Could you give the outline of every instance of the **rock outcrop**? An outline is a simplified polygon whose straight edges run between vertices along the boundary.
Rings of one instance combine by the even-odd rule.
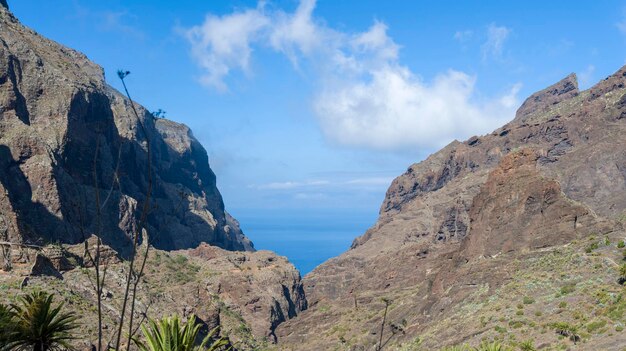
[[[204,325],[203,334],[218,326],[220,335],[229,337],[236,350],[256,350],[262,345],[275,342],[275,327],[308,308],[299,272],[286,259],[268,251],[257,251],[242,232],[237,221],[226,212],[206,152],[187,126],[155,116],[106,84],[102,69],[82,54],[42,37],[19,23],[3,1],[0,10],[0,230],[3,260],[9,272],[0,272],[0,303],[13,302],[15,297],[29,289],[43,289],[66,301],[65,308],[80,314],[81,334],[76,343],[88,347],[96,338],[97,315],[93,312],[97,297],[93,290],[92,261],[86,259],[86,249],[95,257],[97,237],[104,239],[99,254],[107,273],[102,299],[105,335],[116,329],[122,307],[130,241],[150,192],[149,210],[145,226],[151,247],[142,281],[138,286],[135,321],[175,314],[187,317],[194,313]],[[140,117],[134,116],[133,103]]]
[[[130,245],[129,238],[151,187],[150,213],[146,224],[153,245],[162,249],[179,249],[195,247],[204,242],[230,250],[253,250],[253,245],[243,234],[238,225],[225,211],[221,195],[216,187],[216,178],[209,166],[207,153],[185,125],[156,117],[136,103],[139,119],[134,116],[130,100],[106,84],[103,70],[82,54],[42,37],[19,23],[3,2],[0,13],[0,213],[9,223],[9,241],[35,243],[79,243],[92,234],[100,235],[108,246],[125,255]],[[96,189],[99,193],[102,211],[99,228],[96,206]],[[148,141],[152,152],[151,159],[146,158]],[[149,178],[148,166],[154,178]]]
[[[299,272],[285,258],[268,251],[259,251],[253,254],[242,252],[226,252],[219,248],[206,245],[188,251],[188,256],[199,258],[217,272],[228,272],[228,274],[220,274],[209,276],[206,280],[206,290],[209,295],[216,296],[232,310],[240,314],[247,323],[253,335],[261,338],[265,337],[272,342],[276,342],[275,331],[276,327],[281,323],[296,316],[300,312],[306,310],[307,304]]]
[[[392,182],[381,207],[378,222],[354,242],[349,251],[324,263],[303,279],[310,308],[298,317],[280,326],[277,333],[282,350],[370,350],[378,343],[385,301],[392,301],[384,333],[389,345],[407,345],[421,337],[426,348],[435,350],[442,346],[485,338],[502,338],[501,332],[512,325],[529,325],[531,316],[517,322],[515,310],[511,315],[494,314],[485,304],[489,301],[505,311],[518,296],[525,280],[542,280],[544,290],[532,292],[537,296],[548,294],[543,302],[548,306],[552,292],[568,282],[570,269],[578,274],[574,284],[596,277],[595,287],[617,292],[619,287],[607,272],[616,275],[615,268],[622,257],[612,240],[623,240],[626,215],[626,125],[626,71],[625,67],[588,90],[580,92],[573,74],[552,86],[529,97],[520,108],[514,120],[490,134],[471,138],[464,142],[455,141],[408,170]],[[609,266],[601,275],[587,262],[597,259],[593,250],[604,245],[607,257],[597,267]],[[615,338],[604,338],[601,346],[587,350],[621,349],[626,344]],[[578,316],[585,316],[588,298],[582,293],[575,299]],[[548,314],[549,310],[541,310],[543,323],[552,319],[575,318]],[[547,336],[525,329],[527,338],[530,334],[548,340]],[[510,321],[511,325],[497,326],[500,320]],[[506,296],[500,294],[508,289],[518,289]],[[559,341],[550,333],[550,343]],[[549,257],[550,264],[538,264]]]

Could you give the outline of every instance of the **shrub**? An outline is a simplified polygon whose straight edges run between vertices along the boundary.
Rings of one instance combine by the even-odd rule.
[[[625,240],[622,240],[618,242],[617,247],[620,248],[620,249],[625,247],[626,245],[624,241]]]
[[[625,263],[621,265],[619,269],[619,283],[623,285],[626,283],[626,263]]]
[[[566,295],[575,291],[575,284],[571,283],[569,284],[564,285],[566,286],[561,287],[560,292],[561,295]]]
[[[527,305],[532,304],[535,302],[535,299],[531,297],[524,297],[523,299],[523,303]]]
[[[42,292],[34,292],[20,298],[18,304],[11,304],[9,311],[4,306],[0,313],[4,315],[3,319],[12,323],[12,328],[2,329],[9,331],[2,336],[7,340],[6,349],[11,350],[23,350],[30,349],[43,351],[61,349],[72,349],[68,342],[76,338],[70,333],[79,326],[74,322],[78,319],[73,313],[62,313],[63,303],[53,307],[53,295]]]
[[[555,329],[556,333],[562,336],[567,337],[571,340],[575,342],[579,340],[580,338],[578,334],[578,328],[566,322],[558,322],[553,324],[552,325],[554,329]]]
[[[532,340],[528,340],[519,344],[519,349],[522,351],[536,351],[536,349]]]
[[[209,333],[199,346],[195,346],[195,341],[202,325],[196,323],[196,318],[193,314],[184,326],[178,316],[166,317],[158,321],[150,320],[147,327],[145,325],[141,327],[145,342],[133,337],[133,341],[140,351],[197,351],[201,350],[212,351],[216,351],[228,347],[231,343],[225,338],[220,338],[213,342],[210,347],[206,348],[206,346],[217,330],[217,328]]]
[[[588,324],[586,328],[588,333],[594,333],[606,326],[607,322],[604,320],[597,320],[599,321],[595,321]]]
[[[441,349],[439,350],[442,351],[470,351],[470,349],[465,345],[457,345],[453,346],[448,346]]]
[[[1,304],[0,305],[0,350],[2,350],[4,346],[10,343],[13,332],[14,324],[15,326],[14,314],[7,305]]]
[[[482,344],[476,348],[474,348],[474,351],[510,351],[511,349],[505,346],[500,343],[495,341],[490,343],[485,341]]]

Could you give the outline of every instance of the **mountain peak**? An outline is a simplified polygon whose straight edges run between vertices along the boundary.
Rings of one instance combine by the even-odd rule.
[[[579,93],[577,77],[575,73],[571,73],[560,81],[528,97],[517,111],[515,119],[521,121],[525,120],[527,116],[537,111],[543,110],[564,100],[577,96]]]

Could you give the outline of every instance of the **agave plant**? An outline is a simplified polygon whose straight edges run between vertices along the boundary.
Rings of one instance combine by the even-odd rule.
[[[62,312],[63,303],[53,307],[53,295],[39,291],[20,297],[18,304],[11,304],[10,309],[0,308],[0,315],[4,315],[2,323],[9,322],[11,326],[6,333],[3,332],[3,338],[6,338],[6,345],[2,350],[26,350],[41,351],[71,349],[70,341],[75,339],[71,333],[77,327],[75,314]]]
[[[136,338],[132,339],[140,351],[196,351],[200,350],[215,351],[222,350],[230,345],[229,340],[223,337],[213,342],[207,347],[209,341],[217,331],[217,328],[213,329],[201,343],[197,346],[195,344],[201,325],[196,323],[196,318],[193,314],[184,326],[177,315],[170,317],[166,317],[158,321],[150,320],[147,326],[141,327],[145,341],[141,341]]]
[[[469,351],[469,347],[468,349],[467,345],[456,345],[454,346],[449,346],[445,347],[439,351]]]
[[[519,345],[519,349],[522,351],[536,351],[536,349],[532,340],[527,340],[525,341],[520,343]]]
[[[474,351],[510,351],[510,348],[507,347],[496,341],[492,342],[488,342],[484,341],[481,345],[475,348],[474,347]]]

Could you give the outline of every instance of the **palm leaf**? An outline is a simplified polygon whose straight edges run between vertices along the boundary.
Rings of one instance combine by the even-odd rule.
[[[53,295],[39,291],[20,297],[19,303],[10,305],[10,308],[14,323],[11,332],[10,339],[6,346],[7,349],[16,350],[30,350],[34,349],[46,351],[49,350],[68,349],[72,348],[69,342],[75,338],[71,333],[77,326],[76,322],[77,318],[73,313],[62,313],[63,303],[53,308]]]

